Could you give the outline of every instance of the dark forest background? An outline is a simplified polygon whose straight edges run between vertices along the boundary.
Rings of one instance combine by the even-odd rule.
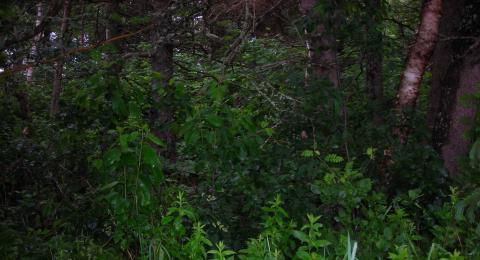
[[[88,0],[4,1],[0,5],[0,255],[2,259],[426,259],[480,259],[480,120],[478,109],[480,98],[480,1],[476,0],[158,0]]]

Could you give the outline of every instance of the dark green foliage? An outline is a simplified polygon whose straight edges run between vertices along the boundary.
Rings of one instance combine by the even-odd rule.
[[[416,110],[408,114],[412,127],[408,144],[399,144],[392,131],[399,124],[392,109],[404,55],[404,46],[415,34],[408,29],[416,24],[420,1],[382,1],[384,7],[376,11],[366,8],[368,1],[322,1],[305,18],[289,9],[282,10],[290,20],[285,35],[262,37],[247,33],[238,46],[237,54],[230,64],[224,64],[224,57],[243,30],[240,22],[220,17],[207,24],[211,33],[217,33],[220,41],[202,31],[199,15],[209,11],[180,0],[178,9],[173,8],[179,40],[174,38],[174,74],[167,87],[152,91],[151,82],[162,78],[162,74],[151,69],[151,54],[157,46],[149,38],[149,30],[118,43],[104,45],[66,57],[60,114],[53,119],[48,116],[52,68],[46,63],[35,67],[35,82],[27,84],[22,73],[0,76],[0,258],[7,259],[393,259],[478,259],[480,238],[479,212],[480,126],[478,117],[470,134],[475,143],[464,163],[462,178],[449,179],[438,154],[428,143],[430,132],[425,126],[428,91],[427,82]],[[323,76],[313,75],[305,79],[306,50],[304,42],[319,22],[334,26],[335,20],[327,16],[336,9],[344,18],[335,25],[339,56],[342,67],[340,88],[335,88]],[[384,103],[373,104],[366,89],[363,53],[367,49],[378,49],[384,56]],[[126,33],[148,25],[156,14],[146,13],[152,7],[123,2],[119,12],[108,18],[124,27]],[[0,8],[0,32],[11,32],[12,20],[21,13],[27,14],[19,22],[24,26],[34,24],[33,4],[10,4]],[[102,3],[86,3],[85,20],[107,20]],[[75,35],[83,30],[94,39],[104,34],[89,21],[82,30],[79,15],[71,18]],[[175,135],[178,155],[172,160],[161,157],[169,144],[160,133],[167,130]],[[152,111],[172,112],[173,121],[159,126],[150,120]],[[383,42],[374,42],[364,34],[366,27],[383,33]],[[0,68],[10,68],[14,55],[2,51]],[[24,116],[20,93],[29,99],[30,115]],[[379,106],[383,122],[377,123],[372,116]],[[30,45],[18,43],[19,48],[28,53]]]

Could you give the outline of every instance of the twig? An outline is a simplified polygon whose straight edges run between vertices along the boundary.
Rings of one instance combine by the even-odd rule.
[[[221,81],[218,77],[212,74],[205,72],[192,69],[189,68],[183,65],[179,62],[178,61],[174,61],[174,64],[178,66],[181,69],[188,72],[192,72],[203,75],[206,77],[212,78],[213,79],[218,83],[222,82]]]

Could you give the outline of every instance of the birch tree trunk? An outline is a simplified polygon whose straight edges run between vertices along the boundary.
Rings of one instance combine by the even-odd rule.
[[[410,49],[408,54],[406,67],[402,75],[397,96],[397,103],[396,107],[401,117],[402,122],[400,128],[396,129],[396,133],[399,137],[402,143],[406,142],[408,134],[408,128],[405,124],[405,120],[403,110],[407,108],[415,109],[419,93],[419,89],[426,66],[432,54],[438,37],[439,27],[442,11],[443,0],[426,0],[423,7],[420,26],[419,26],[414,45]]]
[[[33,44],[30,50],[29,58],[27,61],[28,63],[32,63],[34,62],[38,52],[37,48],[37,44],[41,37],[42,37],[42,33],[40,33],[36,35],[35,34]],[[43,14],[43,2],[38,2],[36,6],[37,11],[35,23],[35,27],[39,26],[42,20]],[[31,84],[33,80],[33,67],[31,66],[26,69],[26,77],[27,83]]]
[[[437,39],[442,9],[443,0],[426,0],[423,8],[420,25],[417,33],[415,42],[409,52],[406,67],[402,75],[397,97],[398,107],[400,109],[408,107],[414,108],[416,104],[423,75],[428,61],[434,49]]]

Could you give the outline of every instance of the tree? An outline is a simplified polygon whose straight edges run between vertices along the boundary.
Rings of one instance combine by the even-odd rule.
[[[396,107],[400,114],[403,125],[398,129],[396,131],[402,143],[406,143],[408,132],[408,127],[405,126],[405,119],[402,110],[415,108],[419,93],[420,86],[426,66],[433,51],[437,40],[441,15],[443,0],[425,0],[421,16],[421,20],[416,37],[415,42],[409,51],[407,58],[406,67],[402,75],[397,96],[397,103]]]
[[[40,33],[35,34],[33,43],[29,54],[29,59],[28,57],[27,62],[34,62],[38,53],[38,47],[37,45],[42,35],[41,31]],[[44,3],[41,1],[36,4],[36,12],[35,27],[39,27],[43,18],[44,14]],[[28,67],[26,71],[26,78],[28,83],[31,83],[33,79],[33,67]]]
[[[381,0],[368,0],[366,6],[371,10],[372,14],[367,20],[366,38],[367,37],[365,49],[365,78],[367,87],[374,105],[374,122],[379,123],[383,120],[381,114],[383,109],[382,108],[384,100],[383,87],[383,43],[382,20],[381,14],[383,6]]]
[[[339,78],[340,69],[337,54],[337,41],[333,33],[338,28],[339,10],[336,5],[334,5],[332,14],[327,17],[320,17],[320,21],[314,21],[315,25],[313,31],[309,32],[311,35],[306,44],[308,49],[309,65],[312,68],[313,74],[316,77],[328,79],[332,85],[336,88],[340,85]],[[314,17],[319,15],[314,13],[314,7],[318,2],[315,0],[301,0],[299,5],[300,11],[303,15],[310,15]]]
[[[50,113],[50,117],[53,118],[59,112],[60,108],[59,101],[60,103],[60,95],[62,88],[62,82],[64,61],[65,57],[63,57],[54,63],[54,72],[53,87],[51,97]],[[60,27],[60,31],[58,35],[58,39],[57,43],[59,47],[62,51],[60,53],[64,55],[64,51],[69,41],[66,35],[67,30],[68,26],[68,22],[70,7],[70,0],[65,0],[64,3],[63,14]]]
[[[477,16],[473,15],[480,7],[478,1],[464,0],[455,1],[451,0],[445,0],[444,13],[440,27],[440,33],[441,37],[433,55],[432,80],[432,85],[429,96],[429,106],[427,118],[427,123],[432,132],[432,145],[441,155],[450,174],[456,177],[459,173],[459,158],[468,154],[472,139],[465,136],[472,128],[471,123],[476,114],[476,107],[461,101],[477,91],[476,86],[480,83],[479,42],[480,31],[476,25],[479,21]]]

